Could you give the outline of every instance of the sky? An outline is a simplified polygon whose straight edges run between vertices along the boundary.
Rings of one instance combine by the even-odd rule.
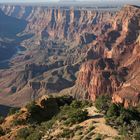
[[[1,3],[5,3],[10,2],[10,3],[21,2],[26,2],[24,3],[30,2],[28,3],[33,2],[49,2],[54,1],[52,2],[57,1],[59,0],[0,0]]]
[[[0,0],[0,3],[9,3],[7,2],[12,3],[18,3],[16,2],[20,3],[24,3],[22,2],[26,3],[30,3],[43,2],[56,2],[60,0]],[[112,1],[117,2],[115,1],[119,2],[122,2],[127,3],[131,2],[135,3],[136,2],[140,2],[140,0],[81,0],[82,1],[86,2],[87,1],[93,1],[93,2],[97,1],[100,2],[98,1],[103,2],[107,2],[109,1],[114,2]],[[69,0],[64,0],[67,1],[71,1]],[[76,0],[79,1],[80,1],[80,0]]]

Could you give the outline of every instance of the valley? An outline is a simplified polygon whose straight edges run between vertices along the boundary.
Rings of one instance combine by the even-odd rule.
[[[32,100],[47,94],[73,94],[76,98],[90,99],[94,101],[100,94],[108,94],[112,97],[112,101],[122,103],[126,106],[139,104],[139,83],[137,78],[131,79],[132,76],[139,75],[138,70],[134,66],[135,64],[139,65],[139,17],[140,11],[138,6],[125,5],[122,9],[117,11],[113,10],[100,10],[76,8],[72,7],[67,8],[63,7],[59,7],[31,6],[27,6],[23,5],[19,6],[13,5],[1,5],[1,15],[4,23],[8,20],[11,25],[7,28],[8,23],[6,24],[1,23],[1,27],[5,26],[6,30],[4,35],[5,39],[1,35],[1,39],[6,40],[8,37],[9,43],[14,45],[12,46],[22,46],[26,49],[21,56],[20,53],[9,62],[13,65],[5,71],[1,69],[0,76],[0,86],[3,91],[1,94],[2,99],[0,102],[7,106],[22,106]],[[4,52],[16,52],[17,47],[8,47],[13,50]],[[15,28],[12,33],[10,28]],[[1,29],[1,34],[3,31],[2,27]]]
[[[101,11],[103,10],[98,11],[90,9],[84,9],[64,8],[62,7],[58,8],[30,6],[1,5],[1,9],[3,12],[2,17],[10,18],[10,22],[16,23],[18,22],[13,22],[13,19],[25,23],[23,28],[16,27],[18,34],[13,33],[16,42],[27,49],[24,54],[12,60],[13,66],[9,69],[1,73],[0,87],[6,92],[8,102],[3,103],[6,105],[11,105],[20,106],[25,104],[31,100],[31,95],[37,98],[45,94],[56,93],[62,94],[65,92],[71,93],[75,96],[94,100],[101,94],[106,94],[113,95],[113,102],[119,102],[124,103],[126,107],[130,104],[136,105],[139,101],[139,89],[135,83],[134,88],[130,87],[132,86],[124,87],[128,80],[133,84],[138,79],[130,80],[132,73],[137,75],[138,71],[132,66],[136,64],[139,65],[139,16],[140,12],[139,7],[127,5],[119,11]],[[14,95],[11,91],[12,88],[16,89]],[[121,93],[125,88],[126,96]],[[130,90],[131,92],[129,98],[126,97]],[[83,87],[81,92],[79,87]],[[135,96],[137,100],[133,99]],[[131,57],[128,56],[132,53]],[[25,100],[21,101],[20,98]],[[17,25],[11,25],[14,27]]]

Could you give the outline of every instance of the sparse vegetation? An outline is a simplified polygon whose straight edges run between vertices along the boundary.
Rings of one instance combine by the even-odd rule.
[[[61,132],[60,137],[65,138],[72,138],[74,134],[73,130],[68,129],[64,129],[62,133]]]
[[[106,113],[108,109],[110,104],[111,104],[111,100],[109,96],[105,95],[101,95],[103,96],[99,96],[96,101],[95,104],[96,108],[101,111],[104,111]]]
[[[89,132],[95,129],[95,126],[92,124],[91,124],[88,129]]]
[[[66,138],[70,138],[74,135],[73,131],[75,131],[75,132],[81,129],[81,126],[77,125],[73,130],[68,129],[67,130],[68,126],[77,124],[87,119],[87,116],[88,114],[85,108],[91,105],[88,101],[79,101],[75,100],[70,97],[66,96],[59,97],[53,98],[55,97],[49,97],[52,99],[47,99],[47,101],[44,100],[42,103],[42,107],[35,102],[32,102],[26,105],[27,110],[29,115],[28,116],[26,124],[27,123],[29,122],[30,126],[30,127],[23,128],[17,132],[17,139],[34,140],[39,140],[42,136],[42,135],[46,133],[46,131],[50,131],[54,126],[56,123],[57,122],[61,122],[61,124],[65,124],[65,127],[63,128],[62,129],[63,132],[59,134],[59,137]],[[54,110],[54,105],[60,107],[56,110],[59,112],[53,113],[53,115],[50,119],[46,118],[44,119],[45,115],[46,116],[50,114],[47,114],[52,112],[47,112],[49,109],[49,107],[52,111],[52,107]],[[13,121],[14,126],[15,125],[22,125],[24,121],[20,120],[21,119],[17,119]],[[81,134],[83,133],[79,132],[80,135],[83,135]],[[71,100],[68,99],[70,98]],[[40,132],[42,133],[37,133]],[[53,106],[52,104],[53,102]]]
[[[114,126],[119,130],[121,135],[126,137],[133,138],[137,137],[137,129],[139,128],[140,124],[140,113],[138,109],[136,108],[131,107],[127,109],[124,108],[123,105],[119,104],[115,104],[111,103],[110,99],[103,96],[102,96],[97,99],[95,104],[97,108],[105,114],[106,122],[112,126]]]
[[[101,134],[97,134],[96,138],[94,139],[97,140],[102,140],[102,135]]]
[[[17,108],[11,108],[9,111],[8,116],[12,115],[16,113],[18,113],[19,109]]]
[[[58,134],[58,137],[62,138],[66,138],[70,139],[74,136],[81,137],[85,134],[88,135],[84,138],[88,138],[96,135],[95,131],[94,133],[95,126],[93,124],[95,123],[90,123],[85,132],[82,132],[82,128],[79,124],[88,118],[88,113],[86,109],[88,107],[91,105],[90,102],[84,101],[79,101],[72,99],[71,102],[67,102],[68,97],[61,97],[53,98],[55,97],[51,97],[46,100],[43,100],[40,105],[35,102],[32,102],[26,106],[27,110],[27,120],[22,120],[22,118],[18,118],[13,120],[13,127],[19,125],[17,126],[23,125],[21,126],[28,124],[27,126],[19,130],[16,137],[18,140],[22,139],[23,140],[40,140],[41,137],[47,132],[49,133],[54,130],[61,126],[63,126],[60,130],[61,133]],[[100,111],[105,114],[106,122],[107,123],[112,126],[118,129],[121,135],[125,138],[134,138],[137,140],[139,140],[139,126],[140,126],[139,122],[140,114],[138,110],[139,109],[133,108],[126,109],[121,105],[112,104],[110,98],[106,97],[103,96],[98,98],[95,104]],[[95,139],[99,140],[103,138],[101,135],[97,135]],[[11,109],[10,114],[12,114],[16,113],[16,110],[12,110]],[[53,111],[55,110],[55,112],[52,112],[52,108],[53,108],[56,107]],[[1,129],[1,135],[5,134],[4,133]],[[47,137],[49,137],[51,140],[52,136],[51,135]],[[19,112],[18,114],[14,114],[18,116]],[[52,116],[50,117],[47,116]]]
[[[30,134],[31,133],[29,129],[30,128],[24,128],[20,129],[17,133],[17,140],[23,138],[21,139],[25,139],[26,140],[26,139]]]
[[[13,122],[13,126],[22,125],[23,125],[27,122],[25,120],[21,119],[14,119]]]
[[[0,113],[0,124],[3,122],[4,118]]]
[[[17,133],[17,135],[16,140],[22,139],[23,140],[40,140],[42,135],[40,131],[37,132],[33,127],[29,127],[27,128],[26,126],[25,128],[21,128]]]
[[[0,136],[3,136],[5,133],[2,127],[0,127]]]
[[[87,115],[88,115],[87,111],[84,111],[80,109],[76,110],[72,110],[74,111],[70,112],[68,118],[65,122],[65,124],[72,124],[79,123],[87,119]]]
[[[86,110],[84,110],[82,109],[86,106],[84,105],[83,107],[82,101],[78,101],[74,100],[70,105],[71,106],[66,105],[62,107],[61,106],[61,110],[57,116],[58,119],[60,120],[64,120],[64,124],[67,125],[71,125],[77,123],[79,123],[85,120],[86,118],[87,120],[87,116],[88,114]]]
[[[43,107],[42,105],[42,107],[35,102],[34,101],[28,104],[27,104],[26,108],[27,108],[29,114],[28,117],[28,122],[33,123],[40,123],[44,121],[50,120],[54,115],[58,113],[59,109],[57,104],[54,98],[49,98],[46,102],[45,100],[43,101],[42,102]]]

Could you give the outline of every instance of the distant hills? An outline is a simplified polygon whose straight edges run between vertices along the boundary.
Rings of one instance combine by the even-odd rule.
[[[59,2],[77,2],[77,0],[59,0]]]

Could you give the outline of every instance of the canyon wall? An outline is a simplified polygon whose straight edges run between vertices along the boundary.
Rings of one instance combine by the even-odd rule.
[[[24,6],[3,5],[0,7],[2,10],[6,15],[14,17],[28,21],[27,27],[26,28],[23,33],[35,33],[36,37],[38,40],[43,38],[64,39],[62,40],[75,41],[73,42],[78,43],[80,42],[84,44],[91,43],[96,37],[94,34],[98,35],[101,34],[101,29],[106,30],[110,27],[110,18],[113,17],[113,16],[115,12],[113,11],[98,11],[89,9],[61,8],[52,8],[48,7]]]
[[[89,61],[82,64],[77,81],[77,85],[81,85],[87,89],[88,90],[88,94],[90,99],[95,100],[98,96],[107,94],[112,96],[112,101],[116,103],[121,103],[125,105],[126,108],[130,105],[136,106],[139,103],[140,99],[139,76],[140,54],[139,50],[140,46],[138,42],[140,27],[140,9],[139,7],[131,6],[125,6],[122,10],[117,13],[112,23],[112,27],[98,43],[102,45],[104,41],[104,45],[101,46],[97,45],[103,49],[102,58],[97,58],[99,59]]]
[[[84,96],[83,99],[87,98],[95,101],[98,96],[103,95],[109,95],[112,97],[112,101],[116,103],[122,103],[127,107],[130,105],[136,106],[140,100],[139,76],[140,54],[140,43],[139,39],[140,23],[140,7],[129,5],[124,7],[118,12],[114,11],[92,10],[91,9],[65,8],[30,6],[23,6],[1,5],[0,8],[7,16],[16,18],[28,22],[24,30],[17,35],[21,37],[25,35],[34,35],[29,39],[25,39],[22,43],[29,51],[28,55],[32,54],[31,59],[23,61],[23,70],[16,65],[16,72],[12,75],[4,76],[0,81],[0,85],[7,89],[17,89],[17,91],[8,99],[19,100],[24,97],[26,91],[30,91],[37,95],[43,91],[51,93],[54,92],[58,93],[65,89],[72,92],[77,97]],[[85,89],[85,94],[82,94]],[[9,76],[10,76],[10,80],[8,80]]]

